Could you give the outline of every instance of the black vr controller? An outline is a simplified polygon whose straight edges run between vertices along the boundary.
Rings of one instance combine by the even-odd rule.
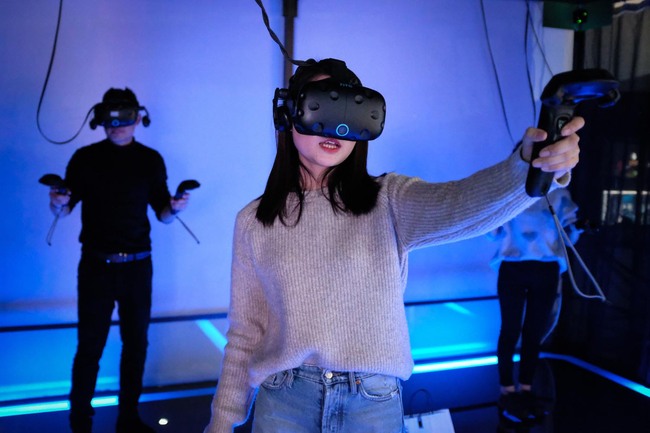
[[[198,181],[194,180],[183,180],[178,186],[176,192],[173,199],[177,200],[181,199],[183,195],[186,191],[192,190],[197,188],[200,187],[200,183]]]
[[[192,190],[200,187],[200,183],[195,180],[184,180],[179,184],[173,197],[176,201],[177,200],[181,199],[186,191]],[[195,240],[197,244],[201,242],[177,214],[175,217]]]
[[[601,107],[613,106],[620,99],[619,82],[607,71],[600,69],[585,69],[565,72],[554,76],[545,87],[541,96],[542,105],[538,124],[538,128],[545,130],[548,134],[545,141],[534,143],[531,161],[538,157],[541,149],[557,141],[562,137],[560,132],[563,126],[573,118],[574,112],[580,103],[591,100]],[[526,185],[526,193],[532,197],[540,197],[545,195],[549,190],[553,180],[553,173],[544,172],[530,164]]]
[[[63,179],[59,175],[53,174],[45,174],[39,179],[39,183],[49,187],[54,190],[58,194],[65,195],[70,193],[69,189],[67,188]],[[46,237],[46,241],[51,247],[51,242],[56,225],[59,218],[60,211],[55,216]]]
[[[69,191],[66,186],[64,181],[59,175],[53,174],[45,174],[39,179],[39,183],[40,183],[49,187],[55,189],[56,193],[64,195],[68,193]]]
[[[276,89],[273,101],[274,109],[274,122],[277,130],[283,131],[293,127],[300,133],[306,135],[314,135],[349,140],[372,140],[376,138],[382,133],[385,121],[386,105],[384,98],[379,92],[365,87],[342,83],[335,79],[330,78],[308,83],[301,88],[296,101],[289,99],[288,89]]]

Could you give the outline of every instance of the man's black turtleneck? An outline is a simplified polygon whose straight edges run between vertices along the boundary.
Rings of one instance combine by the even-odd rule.
[[[72,194],[69,205],[71,209],[81,200],[81,207],[82,228],[79,239],[83,246],[83,250],[110,253],[124,252],[131,253],[151,250],[150,223],[147,215],[148,205],[151,205],[159,219],[162,211],[168,205],[170,196],[166,181],[167,177],[165,166],[162,156],[155,150],[135,141],[127,145],[116,145],[107,139],[81,148],[74,153],[66,169],[66,183]]]

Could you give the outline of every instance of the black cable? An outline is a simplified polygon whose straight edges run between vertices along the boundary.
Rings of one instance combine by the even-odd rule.
[[[537,47],[544,61],[545,66],[550,75],[553,76],[554,74],[550,66],[545,53],[544,47],[541,42],[534,25],[530,8],[530,0],[526,0],[526,15],[525,36],[524,40],[526,61],[526,67],[529,89],[531,96],[533,107],[534,118],[533,122],[536,122],[538,117],[536,101],[534,93],[534,87],[532,81],[532,76],[530,68],[530,59],[528,49],[529,29],[531,29]]]
[[[529,93],[531,100],[533,115],[533,126],[537,120],[537,112],[536,99],[534,94],[534,90],[532,80],[532,76],[530,66],[530,59],[528,51],[528,32],[530,24],[530,10],[528,7],[528,2],[527,0],[526,22],[525,26],[524,45],[524,51],[526,62],[526,66],[527,80],[529,89]]]
[[[492,49],[488,31],[485,11],[484,4],[483,0],[480,0],[481,11],[484,27],[485,34],[491,61],[493,70],[495,77],[499,94],[500,103],[506,127],[509,135],[514,146],[515,142],[512,134],[508,118],[506,111],[504,99],[496,65]]]
[[[269,18],[263,5],[261,0],[255,0],[261,10],[263,18],[264,23],[271,37],[276,43],[279,47],[284,56],[288,61],[297,66],[303,66],[310,65],[306,61],[294,60],[288,53],[286,49],[270,26]]]
[[[181,219],[177,216],[174,217],[182,224],[182,225],[199,245],[200,243],[200,241],[187,225],[184,223],[182,219]]]
[[[547,59],[544,46],[541,41],[534,24],[530,8],[530,0],[526,0],[527,15],[526,34],[528,34],[528,28],[530,28],[534,37],[536,46],[541,54],[546,69],[552,78],[555,75]],[[530,62],[527,50],[526,53],[526,62],[529,84],[532,96],[535,115],[535,120],[538,118],[537,109],[530,70]],[[526,36],[526,51],[527,49],[528,36]]]
[[[41,92],[37,109],[36,118],[37,127],[40,134],[48,141],[54,144],[65,144],[70,142],[76,138],[80,133],[84,125],[92,112],[92,108],[90,109],[76,134],[70,139],[62,141],[55,141],[46,136],[41,127],[40,122],[40,113],[45,93],[50,76],[55,56],[62,15],[63,0],[60,0],[59,5],[58,15],[52,51],[43,87]]]
[[[588,299],[598,299],[611,305],[611,302],[606,297],[597,281],[590,271],[571,241],[570,237],[563,228],[555,211],[547,194],[543,195],[546,200],[548,208],[554,222],[559,238],[559,244],[562,249],[564,257],[567,263],[567,274],[571,283],[575,293],[579,296]],[[574,257],[579,263],[592,283],[597,294],[595,295],[587,295],[580,290],[575,280],[571,265],[570,259],[567,250],[567,246],[574,253]]]
[[[532,23],[532,16],[530,13],[530,0],[526,0],[526,4],[528,12],[528,19],[531,20],[532,28],[533,35],[534,35],[537,46],[539,49],[543,59],[546,67],[550,75],[554,75],[552,70],[546,57],[544,48],[535,29],[534,23]]]
[[[49,229],[46,237],[46,241],[49,246],[53,245],[52,244],[52,239],[54,232],[55,229],[60,216],[60,210],[55,216],[54,220]]]

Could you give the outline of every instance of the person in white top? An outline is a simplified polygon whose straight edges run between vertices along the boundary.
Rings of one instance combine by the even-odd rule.
[[[569,243],[575,244],[583,230],[576,227],[578,206],[572,199],[569,191],[565,187],[548,192],[547,199],[539,200],[507,223],[489,233],[488,237],[500,243],[490,264],[498,272],[497,289],[499,300],[501,324],[497,350],[500,391],[499,406],[521,422],[538,421],[544,416],[545,409],[533,392],[532,386],[543,341],[555,324],[553,318],[561,288],[561,276],[569,265],[565,256],[564,237],[556,226],[550,207],[551,206],[560,226],[566,232]],[[521,336],[520,360],[517,381],[515,381],[513,356]]]

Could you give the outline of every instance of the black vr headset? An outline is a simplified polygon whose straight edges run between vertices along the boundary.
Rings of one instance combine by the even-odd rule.
[[[110,127],[119,127],[133,125],[137,120],[140,111],[144,111],[147,114],[142,118],[142,122],[145,127],[149,126],[150,122],[149,114],[147,110],[144,106],[140,106],[135,95],[130,89],[126,88],[124,90],[111,88],[105,94],[102,102],[94,105],[92,109],[94,116],[89,123],[90,128],[94,130],[97,126]]]
[[[296,100],[290,98],[288,89],[276,89],[273,101],[274,128],[279,131],[290,130],[292,126],[300,133],[306,135],[314,135],[355,141],[360,140],[372,140],[378,137],[383,131],[385,120],[386,104],[382,95],[377,91],[364,87],[341,82],[333,78],[329,78],[306,83],[299,91]]]

